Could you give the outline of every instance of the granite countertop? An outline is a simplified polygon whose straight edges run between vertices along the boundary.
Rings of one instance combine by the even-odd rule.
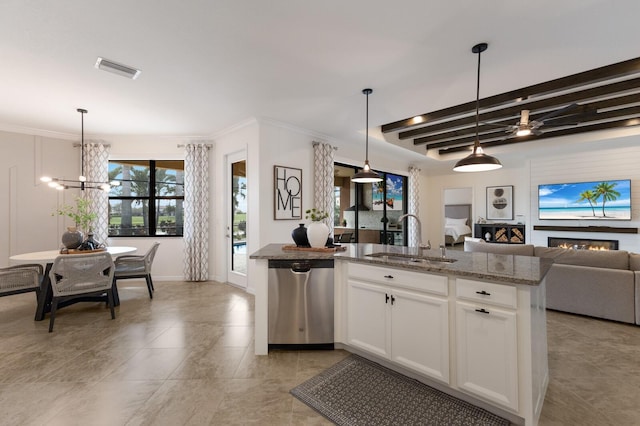
[[[319,252],[307,251],[283,250],[283,246],[291,246],[291,244],[270,244],[265,246],[254,253],[250,255],[250,259],[278,259],[282,260],[315,259],[332,259],[337,252]]]
[[[539,258],[534,256],[521,256],[487,253],[471,253],[453,250],[447,250],[447,258],[456,260],[450,263],[431,261],[417,262],[410,257],[404,258],[395,258],[391,256],[376,257],[368,256],[373,253],[384,252],[410,256],[414,255],[419,256],[417,248],[377,244],[344,244],[345,251],[329,252],[317,252],[286,250],[281,249],[286,244],[269,244],[251,255],[251,259],[334,259],[385,266],[421,272],[433,272],[461,277],[478,278],[508,284],[538,285],[553,263],[550,259]],[[441,253],[439,249],[423,250],[422,256],[439,258]]]
[[[552,264],[552,260],[530,256],[524,256],[469,252],[447,250],[446,258],[456,260],[449,263],[433,261],[423,261],[417,262],[410,257],[404,258],[395,258],[391,256],[376,257],[368,256],[373,253],[384,252],[409,256],[414,255],[419,256],[417,249],[400,246],[373,244],[349,244],[343,245],[347,250],[336,252],[314,252],[281,250],[284,244],[269,244],[251,255],[250,259],[322,259],[333,258],[337,260],[344,260],[423,272],[430,272],[454,275],[454,276],[484,279],[507,284],[538,285],[547,273]],[[421,256],[440,258],[440,250],[436,248],[431,250],[424,250]]]

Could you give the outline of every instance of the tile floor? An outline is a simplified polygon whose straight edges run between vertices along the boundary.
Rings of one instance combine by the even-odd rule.
[[[155,298],[150,301],[143,281],[129,280],[119,284],[121,304],[113,321],[104,305],[83,303],[59,311],[53,333],[47,333],[48,321],[34,322],[35,296],[31,294],[0,298],[0,423],[4,425],[198,425],[255,424],[270,425],[320,425],[328,422],[287,393],[291,388],[337,362],[348,354],[343,351],[273,352],[267,357],[253,356],[253,296],[227,285],[215,283],[157,282]],[[540,425],[640,425],[640,327],[549,312],[549,356],[551,379]]]

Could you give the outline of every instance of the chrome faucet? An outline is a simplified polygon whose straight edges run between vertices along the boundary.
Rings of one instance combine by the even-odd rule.
[[[425,249],[429,250],[430,248],[431,250],[431,245],[429,240],[428,239],[427,244],[423,244],[422,239],[421,226],[421,222],[419,218],[415,215],[413,214],[403,214],[398,218],[397,223],[400,224],[402,220],[408,217],[412,217],[416,220],[417,224],[418,243],[418,247],[420,250]]]

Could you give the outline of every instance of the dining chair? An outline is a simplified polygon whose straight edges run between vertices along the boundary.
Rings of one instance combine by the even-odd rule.
[[[39,295],[41,282],[43,275],[43,267],[39,264],[24,264],[0,268],[0,297],[29,292],[36,291],[36,299]]]
[[[100,253],[60,255],[54,261],[49,274],[53,294],[50,317],[49,332],[53,331],[56,312],[60,303],[90,296],[106,296],[107,303],[110,309],[112,319],[115,319],[113,287],[114,263],[110,254],[105,251]]]
[[[156,253],[160,243],[155,242],[149,250],[143,255],[126,255],[118,256],[115,261],[115,273],[113,279],[114,287],[116,284],[117,280],[122,279],[145,278],[150,298],[153,299],[153,295],[154,287],[151,275],[152,264]]]

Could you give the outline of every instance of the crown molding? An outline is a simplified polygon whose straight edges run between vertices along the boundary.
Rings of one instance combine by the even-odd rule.
[[[40,129],[0,123],[0,131],[8,132],[13,133],[30,135],[58,139],[75,141],[79,139],[80,135],[76,134],[72,134],[52,131]]]

